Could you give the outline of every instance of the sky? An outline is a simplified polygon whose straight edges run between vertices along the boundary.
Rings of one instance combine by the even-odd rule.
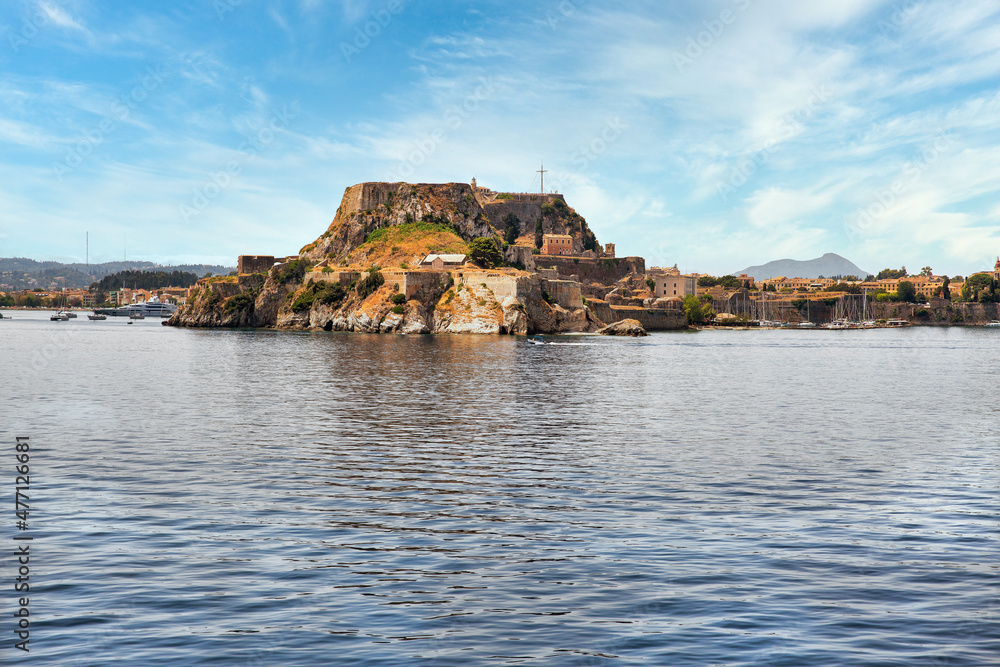
[[[642,255],[649,266],[679,266],[683,271],[720,274],[777,259],[810,259],[832,251],[871,271],[903,265],[955,276],[991,267],[1000,251],[1000,4],[992,0],[632,0],[541,0],[201,0],[197,1],[11,0],[0,4],[0,255],[72,262],[91,261],[137,260],[234,265],[237,254],[292,255],[327,229],[346,187],[365,181],[470,182],[501,191],[537,191],[543,161],[546,190],[561,191],[603,242],[616,243],[618,255]]]

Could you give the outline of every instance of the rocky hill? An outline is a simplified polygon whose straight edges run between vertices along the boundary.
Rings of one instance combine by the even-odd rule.
[[[314,262],[327,261],[341,265],[370,265],[391,266],[414,262],[431,252],[464,252],[464,243],[480,237],[514,240],[520,245],[533,247],[541,234],[567,234],[573,236],[576,251],[593,249],[599,245],[585,219],[569,206],[561,196],[554,196],[552,202],[523,202],[506,199],[490,200],[467,184],[418,184],[369,182],[347,188],[335,218],[321,237],[300,250],[300,256]],[[511,236],[506,233],[511,226],[515,227]]]
[[[781,276],[792,278],[811,278],[855,275],[861,279],[865,278],[869,273],[861,269],[851,262],[843,257],[833,253],[826,253],[822,257],[806,261],[801,261],[786,259],[773,261],[763,265],[750,267],[733,273],[733,275],[747,274],[757,280],[765,280]]]
[[[571,234],[576,251],[598,246],[584,219],[559,196],[524,196],[528,201],[494,201],[466,184],[361,183],[347,189],[333,221],[319,239],[302,248],[299,257],[277,265],[267,273],[200,279],[188,302],[166,324],[177,326],[308,328],[355,332],[532,334],[593,330],[631,316],[650,329],[683,328],[683,315],[603,303],[585,306],[580,281],[560,279],[555,269],[534,273],[523,270],[524,264],[499,268],[471,264],[443,269],[419,266],[420,260],[429,253],[467,254],[470,241],[488,237],[499,249],[507,241],[516,241],[507,249],[507,261],[531,260],[536,237],[544,233]]]

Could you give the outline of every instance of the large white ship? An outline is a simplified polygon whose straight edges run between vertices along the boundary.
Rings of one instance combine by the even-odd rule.
[[[153,296],[148,301],[124,305],[116,308],[96,309],[95,313],[116,316],[125,316],[142,315],[146,317],[156,317],[167,318],[173,315],[176,310],[176,305],[161,301],[157,296]]]

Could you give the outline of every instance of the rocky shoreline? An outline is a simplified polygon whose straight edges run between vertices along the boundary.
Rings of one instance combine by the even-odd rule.
[[[281,265],[265,277],[259,274],[199,283],[188,303],[164,323],[169,326],[189,327],[258,328],[413,334],[445,333],[458,334],[500,334],[521,335],[595,332],[611,323],[596,316],[595,310],[618,320],[642,318],[644,327],[653,330],[674,330],[688,327],[683,313],[610,305],[601,301],[584,304],[577,285],[565,285],[571,281],[553,281],[513,269],[468,269],[442,272],[416,271],[406,272],[402,278],[419,277],[425,288],[416,291],[400,285],[400,271],[375,269],[345,289],[339,282],[280,282]],[[307,307],[294,308],[305,304],[303,295],[314,297]],[[366,295],[373,283],[378,285]]]

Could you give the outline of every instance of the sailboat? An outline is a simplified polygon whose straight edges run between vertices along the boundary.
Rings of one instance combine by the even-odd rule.
[[[806,320],[799,323],[798,327],[804,329],[811,328],[815,328],[818,326],[812,322],[809,313],[811,300],[807,299],[806,301],[807,309],[807,315]]]

